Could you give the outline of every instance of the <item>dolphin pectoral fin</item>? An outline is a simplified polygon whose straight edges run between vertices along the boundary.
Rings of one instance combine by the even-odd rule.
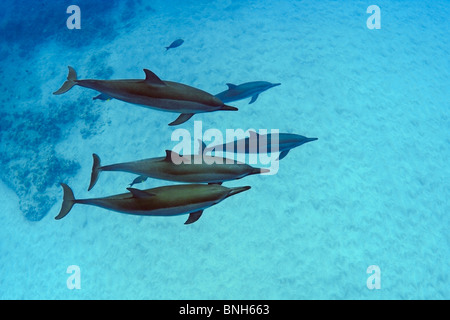
[[[279,156],[277,160],[281,160],[285,157],[286,157],[290,150],[284,150],[286,151],[282,151]]]
[[[147,198],[151,196],[155,196],[155,194],[143,190],[132,188],[127,188],[127,190],[131,192],[134,198]]]
[[[155,74],[151,71],[147,69],[144,69],[145,75],[146,75],[145,82],[146,82],[152,85],[161,85],[166,86],[166,84]]]
[[[254,103],[257,99],[259,95],[260,94],[257,94],[253,96],[252,97],[249,103],[250,104]]]
[[[107,101],[113,99],[113,98],[103,93],[100,94],[95,97],[93,97],[93,100],[97,100],[98,98],[98,100]]]
[[[189,214],[189,217],[184,224],[191,224],[197,221],[201,216],[203,212],[203,210],[198,210],[200,211],[193,212]]]
[[[176,120],[170,123],[169,122],[169,126],[173,126],[181,124],[189,120],[194,114],[192,113],[182,113]]]

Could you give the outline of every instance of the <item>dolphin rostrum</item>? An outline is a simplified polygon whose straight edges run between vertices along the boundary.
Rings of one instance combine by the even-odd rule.
[[[280,160],[287,156],[290,150],[308,142],[318,140],[318,138],[310,138],[296,134],[284,133],[280,133],[275,135],[270,133],[268,134],[259,134],[254,131],[250,131],[250,136],[245,138],[236,140],[228,143],[205,148],[205,153],[211,151],[242,153],[248,154],[251,153],[263,153],[280,152],[278,160]]]
[[[191,183],[212,183],[220,184],[225,181],[240,179],[246,176],[255,174],[266,173],[271,170],[263,168],[255,168],[247,164],[238,162],[233,160],[219,157],[208,156],[201,153],[197,155],[182,156],[173,151],[166,150],[166,156],[135,161],[102,166],[98,155],[93,154],[93,166],[91,175],[91,179],[88,191],[92,189],[97,181],[100,172],[105,171],[122,171],[140,175],[131,185],[145,181],[146,177],[172,181]]]
[[[168,125],[178,125],[183,123],[190,119],[194,114],[199,113],[210,112],[222,110],[230,110],[235,111],[239,109],[225,105],[221,100],[206,92],[196,88],[179,83],[162,80],[148,69],[144,69],[146,79],[104,80],[94,80],[90,79],[82,80],[78,80],[75,70],[69,66],[69,73],[67,79],[59,90],[53,93],[58,96],[68,91],[75,85],[77,85],[98,91],[102,93],[93,99],[107,100],[113,98],[134,104],[156,109],[167,112],[180,113],[179,117]]]
[[[215,95],[218,98],[225,103],[244,99],[248,97],[252,97],[249,103],[250,104],[254,103],[258,97],[259,94],[273,87],[280,85],[282,83],[272,83],[264,81],[256,81],[252,82],[249,82],[238,85],[230,84],[232,83],[227,83],[228,88],[229,89]]]
[[[57,220],[61,219],[67,215],[72,208],[74,204],[82,204],[91,205],[118,212],[135,215],[158,216],[172,216],[185,214],[189,214],[189,217],[184,224],[189,224],[198,220],[205,209],[214,205],[231,196],[250,189],[250,186],[228,188],[217,184],[191,184],[167,186],[144,190],[131,188],[127,188],[128,193],[120,194],[102,198],[82,199],[75,199],[74,195],[71,189],[68,185],[61,183],[64,193],[62,206],[60,212],[55,218]]]

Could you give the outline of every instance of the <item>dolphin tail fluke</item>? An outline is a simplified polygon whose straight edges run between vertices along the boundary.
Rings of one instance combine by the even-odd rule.
[[[60,89],[53,93],[55,95],[59,95],[64,93],[68,91],[76,84],[77,76],[76,72],[73,68],[69,66],[68,69],[69,69],[69,73],[67,79],[64,83]]]
[[[96,183],[98,179],[99,174],[101,170],[101,168],[100,170],[101,164],[100,157],[96,154],[94,152],[93,157],[93,165],[91,175],[91,179],[90,184],[88,190],[89,191],[93,188]]]
[[[75,198],[73,192],[69,186],[63,183],[61,183],[64,193],[63,197],[63,201],[61,209],[59,213],[55,218],[57,220],[61,219],[67,215],[72,208],[75,203],[76,199]]]

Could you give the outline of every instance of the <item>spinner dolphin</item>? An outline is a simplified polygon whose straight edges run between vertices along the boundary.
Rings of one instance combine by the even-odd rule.
[[[77,79],[77,75],[75,70],[69,66],[69,73],[67,79],[59,90],[53,93],[57,96],[68,91],[75,85],[95,90],[102,93],[94,98],[105,100],[113,98],[130,103],[168,112],[180,113],[179,117],[168,125],[178,125],[183,123],[190,119],[194,114],[224,110],[235,111],[239,109],[226,105],[218,98],[202,90],[183,84],[175,82],[162,80],[150,70],[144,69],[145,75],[145,79],[105,80],[86,79],[82,80]]]

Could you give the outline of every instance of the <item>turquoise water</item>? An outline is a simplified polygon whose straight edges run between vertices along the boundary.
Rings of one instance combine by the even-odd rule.
[[[450,65],[450,1],[109,1],[2,1],[0,7],[1,106],[0,235],[0,299],[449,299],[450,227],[449,147]],[[61,181],[71,186],[77,198],[93,198],[122,193],[135,176],[124,172],[103,174],[94,190],[87,192],[94,152],[107,164],[161,156],[175,144],[170,135],[178,128],[194,131],[194,121],[202,121],[203,129],[273,129],[320,139],[294,149],[280,163],[275,175],[252,176],[223,184],[230,187],[248,185],[253,188],[207,209],[199,221],[185,226],[186,216],[166,217],[141,217],[121,214],[94,207],[76,205],[65,219],[55,221],[62,202]],[[166,125],[178,116],[121,102],[91,100],[98,93],[78,86],[62,96],[52,95],[67,78],[67,65],[76,68],[79,78],[110,79],[144,78],[143,68],[149,69],[163,79],[184,83],[215,94],[227,89],[226,83],[265,81],[282,84],[262,93],[253,105],[247,99],[229,103],[240,111],[199,114],[177,128]],[[68,5],[77,4],[81,11],[81,30],[66,28]],[[380,7],[381,29],[368,29],[366,9],[373,4]],[[381,289],[369,289],[367,268],[372,265],[379,266]],[[79,266],[80,289],[68,289],[71,265]],[[167,181],[151,179],[135,187],[148,188],[171,184]],[[182,45],[166,52],[165,47],[178,38],[185,39]]]

